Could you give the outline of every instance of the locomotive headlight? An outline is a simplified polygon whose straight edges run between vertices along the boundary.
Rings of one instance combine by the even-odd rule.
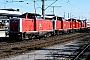
[[[21,35],[19,34],[18,34],[19,36]]]

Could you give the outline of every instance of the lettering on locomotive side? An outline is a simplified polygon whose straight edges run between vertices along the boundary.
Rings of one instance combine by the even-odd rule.
[[[42,26],[41,22],[39,25],[40,29]]]
[[[75,24],[72,25],[75,26]]]
[[[63,25],[66,26],[66,24]]]

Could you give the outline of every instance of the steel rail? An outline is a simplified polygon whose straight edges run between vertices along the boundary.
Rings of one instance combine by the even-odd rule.
[[[73,59],[76,60],[81,56],[81,55],[90,45],[89,43],[78,55]]]

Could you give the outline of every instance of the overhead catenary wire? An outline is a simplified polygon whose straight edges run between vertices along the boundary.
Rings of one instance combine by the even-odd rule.
[[[67,2],[63,0],[60,0],[66,3],[79,10],[83,12],[87,13],[87,12],[76,6],[70,3],[70,2],[71,1]]]
[[[70,0],[64,1],[66,0],[60,0],[65,3],[66,3],[75,8],[78,10],[80,10],[80,13],[87,13],[90,14],[86,11],[85,11],[79,7],[74,5],[71,3],[70,4]],[[33,1],[32,2],[35,0],[21,0],[19,1],[18,2],[22,3],[21,2],[23,3],[26,2],[29,4],[34,4],[29,1]],[[42,9],[40,5],[39,7],[39,4],[37,2],[41,1],[43,0],[36,0],[36,5],[36,9],[38,7]],[[16,2],[17,2],[18,1],[12,0],[10,0],[10,1],[13,1],[11,2],[8,1],[7,3],[4,4]],[[19,7],[23,7],[26,8],[24,6],[20,6],[16,4],[12,5],[14,4],[11,5]],[[51,0],[44,0],[47,1],[53,1]],[[46,10],[49,6],[45,8]],[[57,0],[52,0],[55,1],[59,1]],[[61,8],[64,10],[66,9]],[[7,4],[9,5],[10,5],[12,4]],[[65,11],[64,11],[64,12],[68,13]],[[7,0],[5,0],[6,2]],[[51,5],[52,7],[52,4]],[[63,7],[63,6],[62,5],[62,7]],[[30,7],[29,6],[29,8],[30,8]],[[34,9],[34,8],[33,7],[33,9]],[[70,11],[70,13],[71,13],[71,12]]]
[[[83,6],[84,7],[87,9],[89,8],[87,7],[80,2],[82,1],[78,0],[81,6],[82,4]],[[85,3],[84,2],[84,4],[85,4]]]
[[[45,10],[55,3],[55,2],[59,0],[55,0],[54,2],[47,7],[46,6]]]
[[[82,14],[81,13],[84,14],[82,13],[88,14],[90,13],[84,10],[79,7],[76,6],[71,3],[70,4],[70,0],[68,2],[64,0],[60,0],[65,3],[66,3],[74,8],[77,8],[75,9],[81,11],[78,13]],[[82,17],[84,15],[81,16]],[[78,17],[80,18],[80,16]],[[70,13],[71,13],[71,12],[70,11]],[[88,18],[89,18],[89,17],[88,16]],[[83,19],[84,18],[82,18],[82,19]],[[85,19],[86,19],[86,18],[85,17]]]

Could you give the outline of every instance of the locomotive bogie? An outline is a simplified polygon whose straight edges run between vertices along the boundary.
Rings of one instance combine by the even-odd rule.
[[[23,37],[21,38],[26,39],[33,39],[37,37],[39,36],[37,35],[39,35],[37,31],[35,32],[25,32],[23,33]]]

